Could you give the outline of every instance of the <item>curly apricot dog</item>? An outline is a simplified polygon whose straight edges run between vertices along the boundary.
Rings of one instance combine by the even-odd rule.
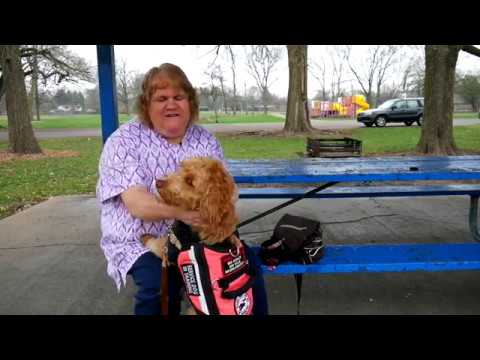
[[[159,194],[167,204],[178,206],[186,210],[198,210],[203,221],[201,226],[193,227],[193,231],[197,232],[204,243],[210,245],[221,242],[228,238],[234,233],[238,220],[234,204],[238,197],[238,193],[234,180],[224,167],[221,161],[210,158],[194,158],[183,161],[179,170],[162,180],[156,181]]]
[[[235,208],[235,203],[238,198],[238,190],[232,177],[224,167],[221,161],[205,157],[184,160],[178,170],[164,179],[157,180],[157,188],[160,196],[167,204],[181,207],[186,210],[192,210],[199,211],[202,221],[202,225],[191,228],[194,232],[199,234],[200,239],[206,244],[210,245],[228,240],[235,244],[240,240],[234,234],[238,220]],[[156,239],[146,234],[142,242],[165,261],[165,252],[166,238]]]
[[[221,161],[210,158],[203,157],[189,159],[182,162],[179,169],[167,177],[157,181],[157,191],[166,204],[180,207],[186,210],[199,211],[201,219],[201,225],[191,227],[192,231],[197,234],[200,240],[207,245],[211,245],[227,241],[236,246],[240,245],[240,239],[235,235],[238,218],[235,207],[235,203],[238,199],[238,190],[232,177],[224,167]],[[167,241],[166,237],[156,239],[148,234],[143,240],[144,244],[162,259],[164,268],[169,266],[167,247]],[[195,312],[192,307],[186,312],[192,316]],[[173,239],[179,240],[173,235]]]

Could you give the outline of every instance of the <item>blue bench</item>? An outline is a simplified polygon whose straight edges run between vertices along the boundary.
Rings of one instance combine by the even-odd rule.
[[[478,229],[478,200],[480,193],[480,185],[435,185],[423,186],[367,186],[345,187],[330,187],[319,192],[308,194],[305,198],[329,199],[348,198],[427,196],[437,196],[464,195],[471,197],[469,219],[470,229],[473,237],[479,243],[408,244],[347,245],[334,245],[326,244],[323,257],[316,263],[307,265],[290,262],[285,262],[273,268],[262,264],[264,275],[294,275],[297,287],[297,315],[300,311],[302,275],[306,273],[327,274],[365,272],[395,272],[480,270],[480,235]],[[314,188],[282,187],[263,187],[259,188],[239,188],[239,198],[244,199],[290,199],[300,197]],[[258,253],[261,248],[253,247],[254,251]]]
[[[480,270],[480,244],[406,244],[394,245],[390,244],[380,245],[326,245],[324,257],[317,264],[305,265],[293,263],[283,263],[275,269],[264,268],[266,274],[330,273],[357,272],[421,271]],[[325,199],[340,198],[427,196],[437,196],[466,195],[471,197],[470,216],[470,225],[472,234],[476,240],[480,241],[478,230],[478,198],[480,194],[480,185],[459,185],[403,186],[367,186],[345,187],[331,187],[317,193],[311,194],[305,198],[321,198]],[[279,188],[264,187],[260,188],[239,188],[239,195],[240,199],[260,199],[293,198],[300,196],[313,188],[283,187]]]
[[[321,273],[325,274],[363,272],[401,272],[424,271],[445,271],[480,270],[480,243],[445,243],[443,244],[400,244],[362,245],[326,245],[324,255],[320,261],[314,264],[304,265],[292,262],[285,262],[274,268],[263,265],[264,274],[285,275],[309,273]],[[258,252],[260,247],[253,247],[254,251]]]

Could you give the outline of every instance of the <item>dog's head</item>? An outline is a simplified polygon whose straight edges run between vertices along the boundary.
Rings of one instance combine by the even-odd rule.
[[[220,161],[209,158],[194,158],[183,161],[178,170],[164,179],[157,180],[157,188],[160,195],[167,204],[177,206],[187,210],[199,211],[204,224],[193,230],[199,233],[200,237],[205,243],[210,244],[221,242],[232,234],[235,230],[238,219],[235,210],[235,202],[238,198],[238,192],[233,178],[226,170]]]

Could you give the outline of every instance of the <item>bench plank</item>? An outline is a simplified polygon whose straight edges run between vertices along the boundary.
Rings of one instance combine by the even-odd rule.
[[[299,273],[341,273],[364,272],[396,272],[419,271],[448,271],[471,270],[480,270],[480,244],[470,243],[449,243],[445,244],[396,244],[374,245],[331,245],[325,247],[325,256],[316,264],[304,265],[291,262],[285,262],[273,269],[262,265],[265,275],[272,274],[283,275]],[[253,250],[258,253],[259,248],[254,246]]]
[[[456,184],[458,185],[402,186],[366,186],[344,187],[331,187],[316,193],[306,196],[306,198],[333,198],[378,197],[426,196],[468,195],[480,195],[480,185]],[[262,188],[239,188],[239,198],[245,199],[290,198],[300,196],[308,191],[314,189],[312,187],[301,188],[297,187],[277,188],[266,187]]]
[[[480,167],[480,156],[417,157],[353,158],[341,159],[328,159],[316,158],[285,160],[228,160],[228,167],[237,183],[310,183],[322,182],[381,181],[420,180],[455,180],[479,179]]]

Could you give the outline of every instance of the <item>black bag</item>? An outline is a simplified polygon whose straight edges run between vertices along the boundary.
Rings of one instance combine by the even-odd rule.
[[[276,225],[272,237],[268,240],[261,244],[260,257],[264,264],[271,266],[275,266],[287,260],[303,264],[310,264],[316,262],[323,256],[324,250],[324,246],[322,238],[322,231],[320,222],[302,217],[285,214]]]

